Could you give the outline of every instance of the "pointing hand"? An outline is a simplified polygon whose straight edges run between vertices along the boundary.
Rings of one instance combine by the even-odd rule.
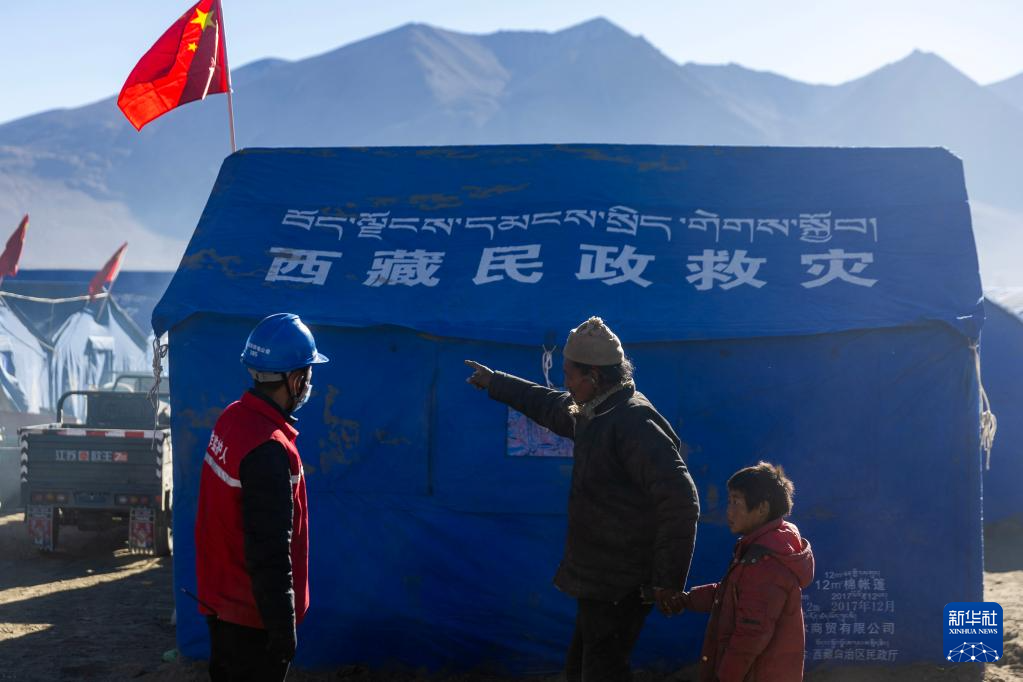
[[[467,383],[472,385],[481,390],[486,390],[489,386],[494,373],[490,368],[471,360],[465,360],[465,364],[474,370],[472,375],[467,379]]]

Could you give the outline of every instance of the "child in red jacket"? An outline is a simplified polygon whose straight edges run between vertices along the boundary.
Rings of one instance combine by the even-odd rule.
[[[682,599],[685,608],[710,614],[700,661],[699,682],[802,682],[805,647],[801,591],[813,580],[814,562],[809,542],[801,537],[795,525],[784,520],[791,510],[794,487],[780,466],[762,462],[737,472],[728,480],[729,499],[727,517],[730,530],[739,535],[727,573],[720,583],[698,586]]]

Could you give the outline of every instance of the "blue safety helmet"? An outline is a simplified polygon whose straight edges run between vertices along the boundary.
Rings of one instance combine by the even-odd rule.
[[[250,334],[240,359],[242,364],[254,372],[285,373],[312,365],[326,363],[329,359],[317,351],[313,336],[308,328],[297,315],[289,313],[278,313],[267,317],[257,324]]]

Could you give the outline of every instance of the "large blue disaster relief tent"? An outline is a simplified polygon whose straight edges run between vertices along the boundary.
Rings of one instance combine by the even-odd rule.
[[[310,502],[312,606],[299,632],[299,665],[363,664],[531,672],[558,670],[572,632],[575,603],[551,585],[564,543],[572,448],[466,385],[466,357],[538,382],[562,382],[560,347],[569,329],[593,314],[608,320],[636,364],[636,383],[688,443],[687,461],[701,496],[702,514],[689,586],[717,580],[726,571],[734,541],[725,521],[728,476],[761,458],[783,464],[796,484],[794,520],[813,544],[818,573],[805,595],[808,664],[941,661],[943,604],[982,599],[980,416],[975,352],[984,311],[961,161],[943,149],[819,149],[572,145],[427,148],[249,149],[227,158],[185,255],[154,316],[155,332],[169,331],[175,475],[175,588],[195,589],[193,534],[200,474],[212,424],[251,382],[238,361],[249,329],[266,314],[291,310],[308,321],[330,363],[316,368],[313,396],[298,422]],[[666,667],[696,660],[707,619],[694,613],[669,620],[653,612],[636,648],[636,664]],[[193,604],[179,596],[177,634],[182,653],[199,658],[208,652],[206,625]]]
[[[1019,416],[1023,406],[1023,289],[992,289],[985,291],[985,323],[981,346],[982,374],[984,386],[993,411],[998,418],[997,433],[984,476],[983,502],[985,524],[1023,516],[1023,498],[1020,493],[1023,482],[1023,420]]]

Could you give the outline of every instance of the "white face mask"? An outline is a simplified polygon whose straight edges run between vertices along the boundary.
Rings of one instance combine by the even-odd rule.
[[[291,411],[292,414],[300,410],[308,401],[311,395],[312,390],[311,375],[309,375],[306,380],[306,384],[304,389],[300,395],[296,399],[295,405]]]

